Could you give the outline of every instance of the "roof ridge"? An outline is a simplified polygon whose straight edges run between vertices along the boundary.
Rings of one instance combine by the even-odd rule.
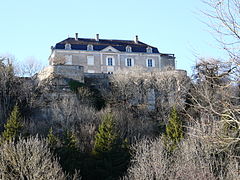
[[[111,46],[117,48],[119,49],[117,50],[124,51],[125,53],[126,49],[125,48],[130,45],[133,49],[134,47],[133,52],[146,52],[146,48],[149,47],[153,48],[153,53],[159,53],[158,48],[142,42],[140,41],[139,40],[136,44],[134,40],[129,40],[111,39],[99,39],[99,41],[95,41],[97,40],[93,38],[79,38],[76,41],[74,37],[69,37],[64,40],[60,42],[59,42],[54,46],[57,47],[62,48],[64,48],[64,45],[67,43],[71,44],[73,49],[85,49],[87,48],[83,46],[88,46],[86,45],[91,44],[97,49],[101,49],[103,45],[104,46]]]

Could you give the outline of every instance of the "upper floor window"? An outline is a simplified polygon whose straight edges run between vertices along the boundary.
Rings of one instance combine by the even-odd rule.
[[[147,53],[152,53],[152,48],[151,47],[147,47],[146,50]]]
[[[71,44],[67,43],[65,45],[65,49],[67,50],[71,50]]]
[[[126,58],[125,63],[125,65],[129,67],[134,66],[134,60],[131,58]]]
[[[132,48],[129,46],[126,47],[126,52],[132,52]]]
[[[87,65],[94,65],[94,56],[87,56]]]
[[[115,60],[113,56],[107,56],[106,59],[105,63],[106,61],[106,66],[115,66]]]
[[[155,67],[155,61],[152,59],[147,59],[146,64],[147,67]]]
[[[132,66],[132,59],[131,58],[127,58],[127,66]]]
[[[65,64],[68,65],[72,65],[72,55],[65,55]]]
[[[87,50],[89,51],[93,51],[93,45],[89,44],[88,46],[87,44]]]
[[[109,66],[113,66],[113,60],[110,56],[108,59],[107,57],[107,65]]]

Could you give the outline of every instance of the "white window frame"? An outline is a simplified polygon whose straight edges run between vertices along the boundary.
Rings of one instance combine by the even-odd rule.
[[[115,60],[113,56],[107,56],[106,59],[106,66],[111,66],[115,66]],[[109,64],[109,60],[108,62],[109,58],[113,59],[112,60],[112,64],[110,65]]]
[[[153,58],[150,58],[146,59],[146,67],[155,67],[155,60]],[[150,65],[149,61],[151,60],[151,66],[148,65]]]
[[[130,57],[129,57],[125,59],[125,66],[129,67],[133,67],[134,65],[134,59]],[[128,61],[129,58],[131,61],[131,66],[129,66]]]
[[[87,65],[94,65],[95,61],[94,63],[94,56],[87,56]]]
[[[152,53],[152,48],[151,47],[147,47],[146,50],[147,53]]]
[[[93,51],[93,45],[92,44],[88,44],[87,47],[87,51]]]
[[[65,50],[71,50],[71,44],[67,43],[65,45]]]

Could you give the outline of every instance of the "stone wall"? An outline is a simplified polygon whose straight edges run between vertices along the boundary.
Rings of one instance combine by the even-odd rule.
[[[163,69],[167,67],[174,67],[175,69],[175,58],[168,59],[170,58],[167,56],[161,56],[160,66],[161,68],[159,69]]]
[[[84,70],[83,66],[75,65],[49,65],[37,74],[36,77],[37,81],[40,82],[52,76],[52,77],[56,77],[59,76],[65,78],[72,79],[80,82],[84,82]]]
[[[102,90],[108,89],[110,84],[109,80],[109,76],[111,76],[110,74],[102,73],[85,73],[84,75],[85,83],[88,84],[101,91]]]

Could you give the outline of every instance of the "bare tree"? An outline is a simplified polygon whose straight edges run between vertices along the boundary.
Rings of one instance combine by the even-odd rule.
[[[24,179],[41,180],[48,179],[53,180],[57,179],[61,180],[62,179],[66,179],[66,177],[57,161],[53,156],[50,151],[47,144],[44,140],[41,140],[36,137],[31,137],[27,139],[21,139],[17,142],[13,141],[1,144],[0,149],[0,179]]]
[[[210,127],[206,118],[206,123],[197,123],[193,126],[189,128],[187,138],[182,141],[174,151],[170,155],[166,150],[162,138],[157,138],[154,140],[146,139],[141,141],[132,147],[134,154],[131,165],[128,170],[127,175],[122,179],[129,179],[133,180],[138,179],[170,179],[168,180],[180,179],[184,180],[186,179],[193,180],[197,179],[222,180],[226,179],[233,180],[240,178],[238,158],[230,156],[230,155],[222,151],[221,145],[215,143],[218,136],[218,123],[213,124]]]
[[[151,88],[148,85],[148,80],[146,76],[146,72],[144,69],[140,68],[136,67],[138,68],[133,68],[130,70],[123,70],[118,72],[112,76],[110,81],[112,82],[112,94],[113,92],[112,98],[114,98],[113,102],[119,102],[123,104],[127,108],[135,104],[144,104],[144,95],[146,95],[147,89],[147,88]]]
[[[228,149],[230,154],[233,154],[239,156],[239,149],[235,148],[240,144],[240,135],[239,137],[240,129],[240,116],[239,109],[240,105],[239,96],[239,81],[237,80],[239,72],[237,68],[230,63],[223,62],[210,60],[205,60],[199,62],[196,67],[196,71],[191,88],[189,95],[189,108],[186,113],[189,119],[189,124],[191,127],[191,123],[200,122],[207,119],[208,123],[210,126],[215,122],[219,122],[219,132],[218,136],[222,138],[217,138],[215,143],[221,144],[223,149]]]
[[[124,177],[124,179],[138,180],[155,179],[165,179],[169,178],[169,169],[169,165],[168,161],[170,161],[170,159],[168,159],[167,153],[164,149],[164,146],[161,139],[160,138],[155,140],[146,139],[139,142],[139,143],[132,147],[132,148],[134,152],[134,156],[132,160],[131,159],[132,164],[129,168],[128,171],[127,176]]]
[[[184,102],[186,94],[186,90],[188,89],[189,79],[187,76],[185,71],[166,70],[160,71],[148,72],[143,69],[139,68],[135,68],[133,69],[120,71],[113,75],[110,80],[112,83],[112,95],[110,98],[118,107],[121,106],[127,109],[131,108],[137,112],[151,110],[153,105],[159,113],[163,113],[158,117],[164,117],[161,119],[165,119],[168,115],[170,110],[174,105],[178,104],[180,109],[184,106]],[[143,115],[148,113],[144,113],[139,115],[146,118],[148,118]]]
[[[128,174],[123,178],[128,179],[215,179],[239,179],[239,100],[238,87],[236,82],[238,71],[231,63],[223,63],[217,60],[205,60],[200,61],[196,66],[195,73],[190,90],[185,88],[185,92],[189,91],[189,107],[186,113],[190,120],[186,129],[186,139],[181,142],[176,150],[170,155],[165,151],[163,142],[161,138],[154,140],[144,140],[133,147],[134,156],[131,167],[128,170]],[[171,91],[175,88],[161,83],[156,83],[160,88]],[[167,82],[172,82],[166,74],[167,78],[162,78]],[[185,87],[180,82],[179,87],[184,90]],[[194,111],[193,114],[190,110]],[[159,82],[164,82],[160,80]]]
[[[19,62],[15,64],[15,71],[18,76],[23,77],[32,77],[33,75],[37,73],[42,69],[43,69],[43,64],[35,58],[33,57],[29,57],[27,58],[23,61]]]
[[[28,105],[30,105],[31,97],[30,97],[32,93],[31,91],[33,87],[31,81],[27,81],[26,79],[22,78],[16,76],[14,67],[13,62],[13,60],[7,57],[5,57],[0,60],[0,90],[0,116],[3,122],[4,123],[9,113],[12,109],[12,108],[17,102],[20,107],[21,108],[25,109],[29,107]]]
[[[66,57],[63,55],[54,55],[51,59],[52,65],[64,65],[66,62]]]
[[[212,31],[215,38],[220,44],[224,50],[226,50],[229,54],[232,60],[239,64],[239,56],[240,24],[240,15],[239,11],[240,7],[240,1],[238,0],[202,0],[205,5],[207,5],[206,9],[202,11],[207,18],[209,19],[208,22],[205,22],[210,28]]]

